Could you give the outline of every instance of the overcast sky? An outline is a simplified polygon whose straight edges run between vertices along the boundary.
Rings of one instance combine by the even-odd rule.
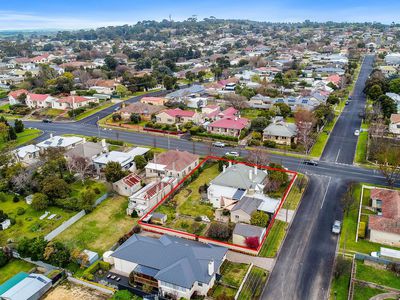
[[[182,20],[195,15],[200,19],[211,16],[221,18],[248,19],[262,21],[280,21],[284,22],[309,20],[316,21],[355,21],[359,22],[374,21],[385,23],[400,22],[400,0],[394,0],[373,1],[345,0],[326,1],[322,0],[203,0],[116,0],[112,1],[106,0],[0,0],[0,30],[21,29],[67,29],[94,28],[102,26],[132,24],[142,20],[157,20],[168,19],[170,14],[173,20]]]

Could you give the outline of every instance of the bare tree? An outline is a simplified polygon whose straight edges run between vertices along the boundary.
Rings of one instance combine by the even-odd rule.
[[[231,93],[230,94],[226,94],[224,97],[225,100],[231,104],[234,108],[239,109],[243,109],[247,107],[248,105],[248,101],[246,97],[239,95]]]
[[[355,201],[354,195],[355,185],[352,181],[348,186],[346,192],[341,200],[344,212],[348,215],[350,210],[353,205]]]
[[[267,151],[263,149],[257,148],[256,149],[248,151],[247,161],[254,164],[258,165],[262,165],[266,166],[271,162],[270,157]]]
[[[387,144],[381,143],[380,145],[381,149],[377,156],[379,169],[382,174],[386,179],[390,187],[393,187],[400,177],[400,152],[398,148]]]
[[[73,155],[68,158],[67,163],[67,167],[70,172],[73,173],[79,174],[83,183],[85,178],[90,174],[92,170],[91,167],[92,166],[89,159],[86,158],[81,156]]]
[[[308,155],[315,141],[315,131],[314,133],[315,118],[311,112],[303,109],[301,109],[295,112],[295,120],[297,128],[297,134],[298,142],[304,147],[306,155]]]

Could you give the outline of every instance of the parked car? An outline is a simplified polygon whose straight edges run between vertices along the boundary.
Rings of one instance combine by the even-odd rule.
[[[227,156],[239,157],[240,156],[238,152],[234,151],[231,151],[224,154]]]
[[[221,147],[221,148],[225,147],[225,144],[221,142],[215,142],[211,144],[216,147]]]
[[[354,134],[355,136],[359,136],[360,132],[359,130],[355,130]]]
[[[335,221],[332,227],[332,233],[336,234],[340,234],[341,228],[341,222],[339,220],[335,220]]]
[[[43,119],[42,122],[45,123],[52,123],[52,120],[50,119]]]
[[[318,162],[314,160],[307,160],[309,159],[305,160],[304,161],[303,163],[307,165],[318,166]]]
[[[348,105],[350,102],[347,100],[345,103],[345,105]]]

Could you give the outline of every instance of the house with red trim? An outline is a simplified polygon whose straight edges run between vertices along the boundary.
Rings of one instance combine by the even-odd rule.
[[[153,181],[145,186],[129,197],[128,207],[127,210],[127,214],[130,215],[135,211],[140,217],[144,215],[148,212],[160,201],[176,186],[178,182],[178,178],[169,177],[165,177],[160,180]]]
[[[72,95],[69,96],[60,98],[56,101],[52,102],[52,108],[59,109],[67,110],[68,109],[75,109],[89,105],[89,103],[98,103],[100,99],[93,97],[87,97]]]
[[[187,110],[183,110],[179,108],[174,108],[176,109],[168,109],[161,112],[156,115],[156,122],[159,123],[172,125],[175,124],[180,124],[189,122],[198,123],[200,122],[201,116],[200,114],[195,111]]]
[[[219,119],[211,123],[206,126],[208,132],[212,134],[224,135],[229,136],[235,137],[239,137],[243,129],[249,128],[250,124],[249,120],[247,118],[233,117],[224,117],[226,118]]]

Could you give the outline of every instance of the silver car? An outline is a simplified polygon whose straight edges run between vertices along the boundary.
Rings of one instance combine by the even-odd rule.
[[[335,220],[335,221],[332,227],[332,233],[336,234],[340,234],[341,230],[341,222],[339,220]]]

